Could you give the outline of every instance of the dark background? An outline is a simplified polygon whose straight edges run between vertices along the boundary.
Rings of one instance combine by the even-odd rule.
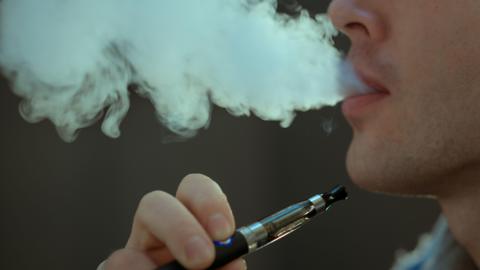
[[[394,252],[400,248],[413,248],[420,234],[429,230],[439,212],[435,203],[429,200],[397,198],[363,192],[351,184],[344,168],[345,155],[351,136],[351,130],[343,118],[338,107],[300,114],[289,129],[280,128],[277,123],[264,122],[252,117],[235,118],[220,109],[215,109],[210,127],[194,138],[181,143],[163,143],[168,133],[155,118],[153,108],[146,100],[132,95],[132,107],[122,126],[122,136],[115,140],[103,136],[98,125],[83,130],[77,140],[71,144],[62,142],[49,122],[32,125],[25,122],[18,113],[19,99],[11,93],[5,80],[0,80],[0,212],[1,216],[0,245],[0,270],[30,269],[67,270],[93,269],[112,252],[125,244],[138,201],[147,192],[160,189],[173,193],[183,176],[192,172],[204,173],[219,182],[229,197],[239,225],[244,225],[293,203],[328,189],[338,183],[347,185],[352,199],[339,205],[298,232],[274,245],[248,257],[250,269],[389,269],[394,259]],[[329,1],[300,1],[313,12],[324,10]],[[324,131],[325,123],[334,125],[330,134]],[[340,39],[338,43],[346,49],[345,39]]]

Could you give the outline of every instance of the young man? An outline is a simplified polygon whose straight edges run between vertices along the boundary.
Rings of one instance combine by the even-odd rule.
[[[449,233],[445,228],[440,230],[445,233],[432,248],[442,250],[437,252],[429,251],[430,257],[422,258],[410,269],[474,269],[480,265],[480,213],[477,208],[480,203],[480,75],[480,0],[332,0],[329,12],[334,24],[351,39],[352,45],[348,57],[361,78],[377,92],[372,94],[348,98],[343,105],[343,112],[354,130],[354,136],[347,155],[347,167],[352,180],[361,187],[369,190],[397,194],[432,196],[438,200],[455,241],[447,241]],[[153,192],[143,197],[135,217],[132,232],[126,247],[115,253],[98,268],[108,270],[150,270],[174,258],[191,269],[200,269],[209,265],[215,256],[211,239],[223,239],[233,233],[235,226],[233,216],[225,196],[213,181],[202,175],[189,175],[181,182],[176,198],[162,192]],[[230,270],[245,269],[244,261],[238,260],[223,268]],[[450,245],[459,246],[448,253]],[[448,263],[440,262],[448,257]],[[441,248],[448,244],[447,250]]]

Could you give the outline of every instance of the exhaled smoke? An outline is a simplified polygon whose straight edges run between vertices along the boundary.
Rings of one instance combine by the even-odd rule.
[[[318,16],[313,20],[305,11],[294,19],[276,13],[276,1],[271,0],[22,0],[0,0],[0,64],[4,75],[11,80],[15,93],[24,98],[20,110],[23,117],[32,122],[49,119],[56,125],[62,138],[68,141],[74,140],[78,129],[88,126],[103,117],[102,131],[110,137],[119,137],[119,125],[129,109],[129,85],[135,84],[137,92],[151,101],[161,121],[174,132],[188,137],[209,123],[211,102],[224,108],[235,115],[248,115],[252,113],[265,120],[279,120],[284,127],[291,123],[297,110],[303,111],[337,103],[344,95],[339,76],[347,78],[350,83],[355,82],[353,74],[343,67],[340,54],[332,45],[331,38],[337,33],[325,17]]]

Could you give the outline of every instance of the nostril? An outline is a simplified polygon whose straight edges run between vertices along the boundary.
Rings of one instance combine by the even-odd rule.
[[[351,42],[350,38],[346,35],[342,33],[340,33],[340,34],[334,37],[334,43],[336,48],[346,54],[349,50],[351,46]]]

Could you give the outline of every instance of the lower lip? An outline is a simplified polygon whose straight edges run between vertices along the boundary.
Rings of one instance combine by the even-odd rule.
[[[356,118],[360,116],[364,112],[375,104],[387,97],[390,93],[382,92],[377,92],[371,94],[359,95],[350,97],[343,101],[342,107],[342,111],[344,115],[348,118]]]

